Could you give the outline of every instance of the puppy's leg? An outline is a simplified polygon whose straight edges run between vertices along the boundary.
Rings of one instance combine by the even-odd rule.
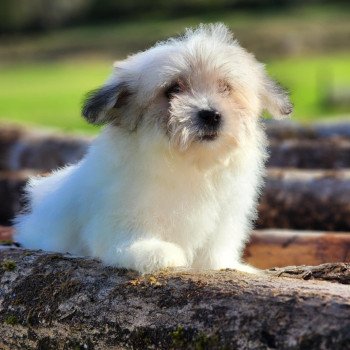
[[[141,239],[134,242],[127,246],[123,245],[121,246],[117,246],[113,253],[109,255],[106,262],[109,264],[121,267],[133,269],[143,273],[150,273],[163,268],[172,267],[183,267],[188,265],[184,250],[179,245],[154,238],[148,239]]]
[[[259,270],[247,264],[242,263],[240,260],[240,254],[237,253],[237,248],[232,244],[223,245],[219,246],[218,244],[213,244],[202,249],[197,256],[194,262],[193,267],[201,268],[218,270],[223,269],[233,269],[244,272],[251,273],[259,273]]]
[[[193,267],[218,270],[227,268],[249,273],[259,273],[260,270],[241,262],[241,257],[245,244],[248,231],[245,228],[244,221],[242,221],[242,225],[233,225],[231,220],[225,221],[223,220],[220,226],[211,239],[209,239],[205,246],[198,252],[193,264]]]
[[[248,264],[242,263],[238,263],[231,269],[234,269],[243,272],[254,274],[261,274],[262,272],[262,270],[256,268]]]
[[[14,239],[24,247],[30,249],[41,249],[47,251],[53,251],[67,253],[67,252],[78,255],[85,255],[86,253],[78,237],[75,226],[70,214],[73,211],[69,208],[59,208],[58,205],[55,211],[49,203],[45,206],[43,205],[38,207],[33,213],[25,214],[17,217],[15,227],[16,231]]]

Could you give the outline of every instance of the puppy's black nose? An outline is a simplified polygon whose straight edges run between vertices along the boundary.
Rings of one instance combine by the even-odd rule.
[[[213,129],[217,129],[220,124],[221,120],[221,115],[218,111],[212,110],[200,110],[198,113],[198,117],[201,122],[204,125]]]

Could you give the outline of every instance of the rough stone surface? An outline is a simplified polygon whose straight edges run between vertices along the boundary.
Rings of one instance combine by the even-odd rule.
[[[220,271],[164,271],[154,275],[141,276],[134,272],[106,267],[94,260],[15,249],[0,250],[0,349],[122,349],[126,348],[145,349],[319,349],[345,350],[350,348],[350,307],[349,264],[337,264],[314,267],[302,267],[273,270],[261,275],[249,275],[230,270]]]

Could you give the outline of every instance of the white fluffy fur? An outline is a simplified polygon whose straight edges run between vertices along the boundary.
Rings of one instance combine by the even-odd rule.
[[[267,78],[263,67],[234,40],[225,26],[219,25],[201,26],[195,30],[188,30],[183,37],[160,43],[147,51],[136,54],[117,64],[106,86],[127,86],[130,101],[114,116],[118,122],[109,117],[104,121],[108,124],[92,144],[86,157],[78,163],[57,171],[48,177],[32,179],[26,189],[31,203],[29,212],[17,217],[17,239],[24,247],[100,257],[106,264],[133,269],[146,273],[167,267],[183,266],[213,269],[230,268],[252,271],[250,267],[241,263],[240,257],[251,228],[251,221],[255,214],[255,202],[263,174],[266,142],[258,117],[265,107],[277,116],[291,113],[283,111],[286,95]],[[223,115],[224,123],[217,139],[212,141],[197,141],[198,130],[193,127],[194,111],[215,106]],[[162,91],[179,77],[191,83],[187,91],[167,102]],[[95,114],[95,122],[102,122],[122,93],[118,90]],[[227,80],[233,91],[223,93],[216,90],[216,81]]]

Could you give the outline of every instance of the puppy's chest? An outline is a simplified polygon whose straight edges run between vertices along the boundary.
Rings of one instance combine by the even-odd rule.
[[[133,204],[133,215],[135,220],[147,230],[165,239],[180,243],[193,241],[199,244],[202,239],[206,239],[209,234],[215,231],[222,214],[222,204],[226,201],[228,193],[223,190],[225,188],[219,187],[212,182],[187,178],[183,181],[155,181],[139,192],[139,199]]]

